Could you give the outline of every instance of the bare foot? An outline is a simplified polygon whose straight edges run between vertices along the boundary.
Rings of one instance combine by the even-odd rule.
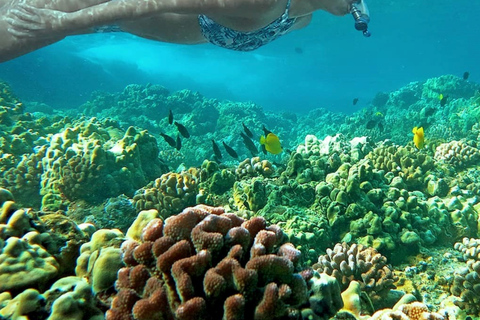
[[[65,12],[49,9],[35,7],[23,2],[18,2],[9,8],[5,20],[10,26],[8,29],[9,33],[18,38],[23,38],[27,37],[34,38],[50,38],[59,36],[65,33],[63,21],[66,14]]]

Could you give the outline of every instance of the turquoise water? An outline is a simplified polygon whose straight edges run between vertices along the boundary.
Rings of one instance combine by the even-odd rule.
[[[120,91],[129,83],[149,83],[160,84],[173,91],[186,88],[199,91],[208,97],[258,103],[268,110],[277,109],[303,111],[321,107],[336,111],[351,112],[366,106],[379,91],[392,91],[408,83],[446,74],[462,75],[464,71],[470,71],[472,81],[480,82],[480,46],[475,45],[478,34],[477,14],[480,10],[480,1],[455,1],[389,1],[369,0],[368,4],[370,8],[372,37],[367,39],[354,29],[352,16],[336,17],[324,12],[316,12],[311,26],[285,36],[258,50],[247,53],[228,51],[209,44],[194,46],[173,45],[154,42],[119,33],[71,37],[59,43],[17,59],[0,65],[0,78],[10,83],[15,91],[26,100],[42,101],[58,108],[73,108],[89,99],[93,90]],[[354,97],[360,98],[359,103],[353,107],[351,102]]]
[[[480,244],[480,204],[480,48],[477,44],[479,0],[398,2],[368,0],[371,16],[370,39],[354,30],[352,16],[338,18],[319,11],[310,26],[250,53],[233,52],[210,45],[187,46],[158,43],[119,33],[77,36],[0,65],[0,319],[16,319],[14,313],[21,309],[28,320],[66,319],[66,311],[89,320],[158,319],[161,315],[137,317],[135,309],[157,293],[168,291],[170,308],[164,318],[181,319],[172,315],[185,283],[175,278],[173,267],[178,263],[202,268],[192,276],[196,297],[181,302],[203,299],[209,304],[199,312],[191,311],[194,319],[301,319],[315,319],[308,309],[325,319],[338,313],[336,307],[325,310],[323,304],[345,303],[348,313],[360,305],[362,318],[386,307],[407,303],[404,293],[414,294],[421,308],[440,313],[424,319],[471,320],[480,317]],[[212,276],[228,251],[228,290]],[[177,248],[171,236],[181,228],[190,252],[166,257]],[[35,263],[49,271],[37,278],[21,274]],[[238,317],[222,317],[225,297],[246,300],[229,300]],[[341,297],[351,282],[352,271],[364,294],[352,291]],[[318,276],[305,267],[336,276],[318,286]],[[209,229],[223,211],[239,214]],[[256,220],[245,233],[231,231],[245,220]],[[251,271],[245,282],[233,261]],[[196,246],[204,240],[214,260]],[[275,264],[251,263],[256,258],[274,259]],[[273,270],[277,279],[256,281]],[[257,232],[269,224],[278,224],[287,237],[275,227]],[[196,215],[196,225],[182,219]],[[214,206],[185,209],[198,203]],[[27,301],[28,308],[20,308],[16,301]],[[342,312],[335,319],[354,319]],[[34,249],[43,255],[25,256]],[[155,308],[163,309],[168,303],[156,303]],[[319,297],[321,286],[330,291]],[[167,219],[165,229],[157,218]],[[468,70],[470,79],[461,79]]]

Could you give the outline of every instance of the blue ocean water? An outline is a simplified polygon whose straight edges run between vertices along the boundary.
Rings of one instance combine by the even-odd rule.
[[[120,91],[129,83],[159,83],[171,90],[189,89],[197,91],[208,97],[241,101],[252,101],[263,106],[267,110],[307,111],[311,109],[321,107],[336,111],[353,112],[368,105],[377,92],[395,90],[412,81],[419,81],[445,74],[461,75],[466,71],[471,72],[470,81],[480,82],[480,47],[477,43],[479,28],[476,20],[480,7],[480,1],[450,0],[389,1],[367,0],[370,9],[372,37],[366,38],[354,29],[352,16],[336,17],[324,12],[316,13],[310,26],[290,34],[258,50],[248,53],[229,51],[209,44],[193,46],[165,44],[137,38],[127,34],[117,33],[74,36],[56,44],[0,65],[0,78],[10,83],[17,94],[24,100],[40,101],[57,108],[73,108],[88,100],[93,90]],[[359,97],[359,103],[352,107],[352,100]]]

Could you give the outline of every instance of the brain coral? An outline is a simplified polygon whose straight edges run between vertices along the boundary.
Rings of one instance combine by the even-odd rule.
[[[168,218],[164,223],[159,219],[153,219],[145,228],[140,242],[130,240],[123,243],[124,259],[127,266],[119,271],[116,286],[118,293],[107,313],[107,320],[128,319],[256,319],[291,319],[300,317],[300,306],[308,301],[307,280],[313,276],[311,272],[296,273],[296,267],[301,253],[290,244],[285,242],[285,237],[281,229],[274,225],[267,227],[264,219],[260,217],[245,220],[232,213],[225,213],[223,209],[201,205],[186,209],[178,215]]]

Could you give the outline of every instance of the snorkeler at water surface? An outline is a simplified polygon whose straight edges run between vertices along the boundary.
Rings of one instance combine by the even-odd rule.
[[[253,50],[291,31],[305,27],[309,24],[313,12],[323,10],[335,15],[344,15],[349,13],[353,4],[359,0],[112,0],[0,0],[0,62],[12,59],[58,41],[70,35],[83,34],[95,32],[100,27],[113,25],[123,31],[145,38],[159,41],[182,44],[197,44],[209,42],[225,48],[241,51]]]

